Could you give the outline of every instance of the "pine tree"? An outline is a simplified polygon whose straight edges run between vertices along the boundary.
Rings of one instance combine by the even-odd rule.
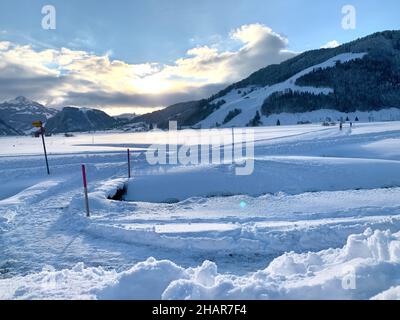
[[[256,123],[260,123],[260,119],[261,119],[259,111],[257,111],[254,119]]]
[[[278,118],[276,125],[279,126],[281,125],[281,123],[279,119]]]
[[[247,125],[248,126],[252,127],[256,127],[262,125],[261,118],[259,111],[257,111],[255,117],[251,120],[250,121]]]

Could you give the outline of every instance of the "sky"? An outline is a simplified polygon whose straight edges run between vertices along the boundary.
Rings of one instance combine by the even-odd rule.
[[[183,101],[205,98],[232,83],[242,79],[261,68],[271,64],[279,63],[306,50],[335,46],[378,31],[400,29],[400,2],[396,0],[377,1],[371,0],[324,1],[320,0],[148,0],[144,1],[128,0],[100,1],[96,0],[0,0],[0,102],[21,95],[53,107],[60,107],[69,105],[99,108],[113,115],[123,113],[146,113]],[[350,4],[356,9],[355,29],[343,29],[342,22],[344,15],[341,8]],[[55,29],[44,29],[42,25],[43,18],[48,23],[48,11],[41,13],[45,5],[52,5],[55,10]]]

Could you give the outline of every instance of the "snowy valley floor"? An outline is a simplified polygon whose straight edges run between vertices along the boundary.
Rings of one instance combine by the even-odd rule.
[[[39,139],[27,137],[0,138],[0,299],[69,299],[78,298],[101,299],[271,299],[400,299],[400,122],[357,124],[353,129],[312,125],[256,128],[255,134],[254,175],[240,177],[234,175],[234,167],[229,165],[173,166],[154,167],[147,164],[143,151],[152,143],[165,141],[165,133],[115,133],[81,134],[71,138],[56,136],[47,139],[52,175],[46,177]],[[88,168],[89,194],[92,216],[88,219],[84,215],[80,166],[83,162]],[[126,147],[133,149],[132,165],[134,178],[126,179]],[[106,199],[124,185],[127,189],[126,201],[115,201]],[[182,131],[183,143],[194,132]],[[230,136],[231,131],[226,128],[219,133]]]

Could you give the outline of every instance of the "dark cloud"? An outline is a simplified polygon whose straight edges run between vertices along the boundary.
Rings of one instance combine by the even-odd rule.
[[[153,108],[156,106],[168,106],[179,102],[202,99],[211,95],[226,87],[228,84],[219,84],[215,85],[207,85],[199,88],[191,87],[184,91],[174,92],[162,94],[130,94],[99,91],[93,91],[88,93],[74,92],[69,92],[65,99],[65,105],[89,106],[87,105],[103,108],[114,107],[114,106],[130,108],[135,107],[144,107]]]
[[[23,95],[32,99],[42,99],[43,97],[47,97],[51,95],[51,91],[65,83],[67,79],[61,77],[61,78],[45,75],[37,75],[27,68],[20,66],[10,64],[0,69],[0,98],[3,100],[10,99],[20,95]]]

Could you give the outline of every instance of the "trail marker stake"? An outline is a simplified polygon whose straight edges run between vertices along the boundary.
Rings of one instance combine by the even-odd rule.
[[[89,207],[88,194],[87,189],[87,185],[86,170],[85,165],[82,165],[82,173],[84,189],[85,201],[86,216],[89,217],[90,217]]]
[[[128,178],[131,178],[131,169],[130,154],[130,150],[128,147],[127,151],[127,155],[128,167]]]

